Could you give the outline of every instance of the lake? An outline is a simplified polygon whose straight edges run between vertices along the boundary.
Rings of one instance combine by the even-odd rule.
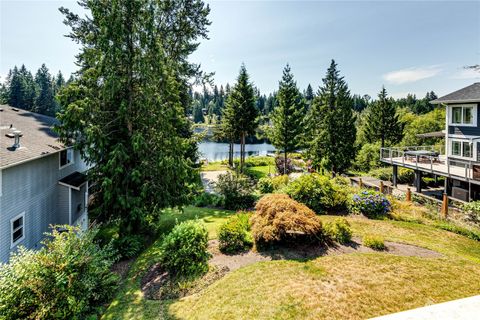
[[[223,160],[228,159],[229,147],[229,143],[221,143],[215,142],[205,141],[198,144],[198,149],[200,153],[200,159],[206,159],[209,161],[219,161]],[[245,147],[246,153],[246,157],[253,156],[265,156],[275,152],[275,148],[271,144],[265,143],[259,144],[246,144]],[[240,144],[234,144],[234,158],[240,158]]]

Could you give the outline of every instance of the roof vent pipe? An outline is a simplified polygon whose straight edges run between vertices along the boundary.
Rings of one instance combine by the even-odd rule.
[[[20,148],[20,141],[21,131],[17,130],[16,130],[13,132],[14,136],[14,143],[13,148],[16,149]]]

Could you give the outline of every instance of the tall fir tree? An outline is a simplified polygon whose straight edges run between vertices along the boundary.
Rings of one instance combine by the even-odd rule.
[[[35,76],[35,81],[37,88],[37,95],[35,101],[35,111],[39,113],[51,116],[54,116],[56,111],[56,104],[54,100],[53,86],[51,76],[48,69],[45,64],[42,64]]]
[[[302,140],[304,113],[304,102],[295,81],[289,65],[287,65],[283,71],[283,76],[280,82],[277,97],[278,104],[274,109],[271,117],[272,127],[267,132],[269,139],[276,148],[284,152],[284,174],[287,174],[286,170],[288,153],[297,150],[300,146]]]
[[[384,147],[386,143],[393,144],[397,143],[402,139],[403,131],[403,124],[399,121],[399,117],[396,113],[396,108],[391,98],[388,98],[386,89],[383,86],[382,89],[378,95],[378,100],[371,104],[368,110],[365,121],[366,126],[365,129],[365,133],[366,139],[371,142],[381,141],[381,147]]]
[[[325,165],[331,170],[333,177],[346,171],[355,157],[355,152],[354,145],[356,136],[355,119],[352,109],[353,103],[347,84],[337,69],[337,65],[333,59],[325,77],[322,81],[323,85],[319,88],[318,95],[314,98],[312,105],[312,112],[309,121],[312,121],[313,126],[310,133],[311,140],[309,149],[309,153],[312,158],[314,165],[320,165],[323,159]]]
[[[226,112],[224,114],[224,118],[226,116],[224,128],[229,130],[240,138],[240,143],[241,147],[240,152],[240,172],[244,171],[246,137],[254,133],[258,125],[257,121],[258,113],[255,103],[255,96],[253,87],[249,80],[249,76],[246,69],[245,65],[242,64],[236,84],[232,88],[227,100]]]
[[[178,2],[146,0],[142,1],[82,1],[78,3],[86,10],[95,13],[91,18],[84,18],[64,8],[59,9],[65,16],[65,24],[71,28],[70,38],[82,45],[77,63],[80,67],[75,80],[60,93],[60,100],[66,110],[59,115],[62,125],[57,128],[62,140],[80,150],[87,163],[95,165],[89,170],[89,179],[99,187],[96,197],[95,209],[107,219],[113,218],[120,221],[120,235],[137,234],[145,230],[149,221],[155,221],[162,208],[186,204],[194,177],[192,162],[189,157],[190,141],[182,131],[186,126],[187,119],[184,112],[183,97],[188,96],[188,86],[181,80],[191,76],[187,61],[188,56],[196,47],[191,37],[181,37],[185,34],[191,35],[203,28],[202,19],[209,10],[202,1],[191,0]],[[182,50],[181,54],[166,50],[168,44]],[[184,16],[193,6],[195,14]]]

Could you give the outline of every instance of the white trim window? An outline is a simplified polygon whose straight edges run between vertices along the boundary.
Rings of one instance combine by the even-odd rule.
[[[59,152],[59,168],[61,169],[70,165],[74,163],[74,150],[71,148],[67,149],[66,149]]]
[[[451,149],[450,155],[456,157],[471,159],[473,155],[473,145],[467,140],[455,140],[451,139]]]
[[[476,105],[471,104],[469,105],[454,105],[450,106],[451,111],[449,125],[468,126],[477,126],[477,109]]]
[[[11,226],[11,248],[15,247],[18,244],[25,239],[25,212],[22,212],[22,213],[18,215],[10,220]]]

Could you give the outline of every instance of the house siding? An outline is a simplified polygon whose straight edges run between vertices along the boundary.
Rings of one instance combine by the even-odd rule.
[[[34,249],[40,247],[40,243],[51,224],[59,224],[68,223],[68,188],[58,184],[58,180],[75,171],[83,171],[87,169],[80,157],[79,152],[75,152],[73,164],[59,170],[59,153],[52,154],[41,158],[3,169],[2,174],[2,194],[0,198],[0,262],[7,262],[11,251],[17,249],[19,245]],[[25,238],[15,248],[11,249],[11,233],[10,219],[25,211],[24,232]]]
[[[477,136],[480,136],[480,109],[478,103],[477,106],[477,125],[476,127],[466,126],[459,126],[449,125],[448,128],[448,134],[455,135]],[[455,104],[451,104],[448,106],[455,106]]]

